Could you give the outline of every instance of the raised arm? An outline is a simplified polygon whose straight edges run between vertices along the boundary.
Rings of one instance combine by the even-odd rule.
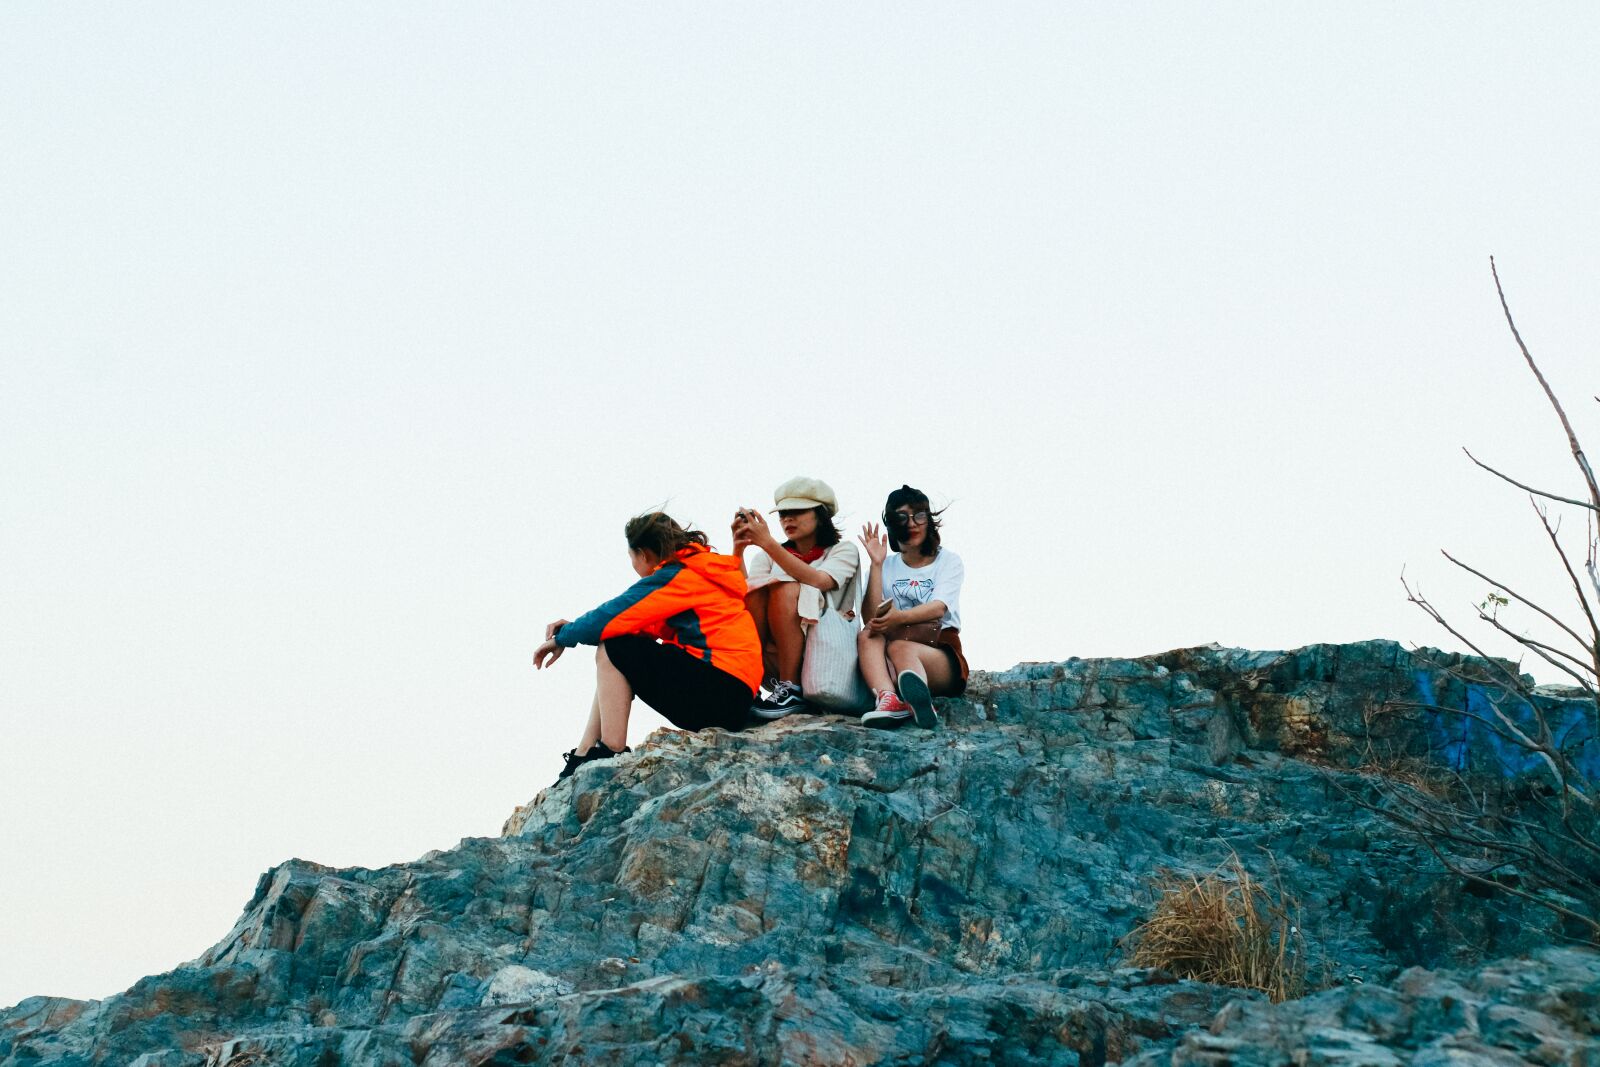
[[[777,568],[782,570],[799,583],[814,587],[826,592],[835,589],[838,584],[833,576],[801,560],[785,549],[772,533],[764,517],[757,511],[747,509],[745,527],[750,543],[764,550]]]
[[[732,554],[739,560],[741,568],[748,578],[750,572],[745,556],[746,551],[753,543],[750,536],[748,526],[748,515],[753,509],[740,507],[736,512],[731,525],[732,543]]]
[[[869,558],[870,568],[864,590],[863,608],[865,617],[869,620],[874,617],[880,605],[886,598],[882,582],[883,565],[888,553],[887,539],[875,522],[864,525],[858,539],[865,549]]]

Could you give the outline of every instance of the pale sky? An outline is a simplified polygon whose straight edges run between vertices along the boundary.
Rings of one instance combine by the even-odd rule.
[[[33,994],[102,997],[198,954],[227,931],[265,868],[289,858],[381,866],[487,833],[553,778],[587,711],[593,662],[580,650],[538,675],[528,660],[546,621],[587,610],[632,580],[620,531],[628,515],[661,504],[728,546],[727,517],[797,473],[831,481],[853,531],[904,481],[948,505],[944,540],[965,559],[964,641],[976,668],[1218,642],[1261,649],[1378,637],[1450,645],[1402,596],[1401,568],[1451,608],[1483,596],[1437,556],[1443,546],[1561,599],[1526,499],[1470,466],[1459,447],[1561,492],[1578,491],[1564,442],[1501,320],[1487,266],[1496,254],[1524,335],[1599,453],[1600,16],[1593,4],[1177,4],[122,5],[6,3],[0,15],[0,1006]],[[640,707],[633,742],[662,722]]]

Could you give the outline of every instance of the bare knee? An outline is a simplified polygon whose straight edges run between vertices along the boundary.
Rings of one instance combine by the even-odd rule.
[[[769,609],[773,614],[787,616],[797,614],[800,588],[798,582],[786,582],[773,587],[769,602]]]
[[[904,670],[920,663],[920,657],[918,651],[920,646],[914,642],[899,640],[889,642],[887,653],[889,659],[897,669]]]

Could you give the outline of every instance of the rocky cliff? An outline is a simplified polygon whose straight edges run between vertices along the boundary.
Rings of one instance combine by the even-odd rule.
[[[586,767],[513,813],[502,834],[380,870],[336,870],[294,859],[264,874],[236,927],[201,959],[97,1003],[36,997],[0,1014],[0,1063],[196,1067],[581,1063],[651,1064],[1600,1063],[1600,953],[1566,945],[1544,912],[1464,890],[1426,850],[1362,807],[1375,773],[1411,760],[1493,764],[1505,756],[1465,721],[1409,707],[1420,701],[1465,708],[1476,698],[1457,657],[1371,642],[1277,653],[1195,648],[1137,660],[1073,660],[977,675],[964,698],[943,702],[944,729],[879,734],[837,717],[797,717],[739,734],[659,732],[630,756]],[[1126,966],[1125,936],[1149,911],[1161,871],[1207,873],[1231,857],[1295,898],[1311,996],[1275,1005],[1253,994]],[[1552,700],[1559,715],[1592,718],[1593,705]]]

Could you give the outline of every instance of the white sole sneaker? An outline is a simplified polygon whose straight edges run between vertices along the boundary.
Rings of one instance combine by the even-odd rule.
[[[878,729],[895,729],[912,719],[912,713],[908,711],[902,712],[873,710],[864,714],[860,720],[863,726]]]
[[[766,721],[776,721],[792,713],[801,709],[804,705],[778,707],[762,703],[751,705],[750,714],[755,718]]]
[[[917,725],[925,729],[935,729],[939,723],[938,716],[933,704],[931,692],[926,682],[922,677],[911,671],[902,671],[897,680],[900,698],[910,705]]]

